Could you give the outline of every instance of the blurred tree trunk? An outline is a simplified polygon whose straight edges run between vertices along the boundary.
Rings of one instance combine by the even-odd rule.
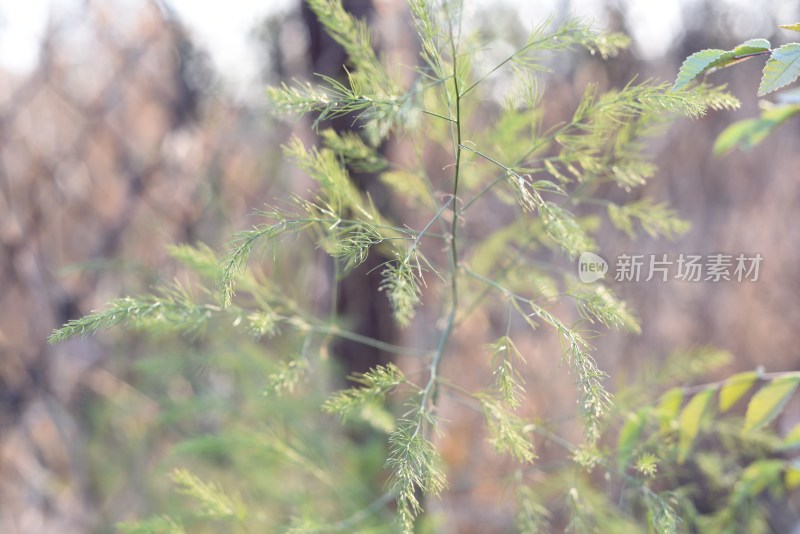
[[[388,259],[373,250],[366,261],[349,276],[338,282],[338,297],[335,310],[350,330],[362,335],[389,342],[395,340],[396,332],[388,299],[378,291],[382,270],[380,265]],[[346,82],[344,66],[348,59],[344,49],[329,36],[316,16],[304,1],[302,5],[302,16],[309,33],[309,57],[310,75],[321,74]],[[389,363],[390,356],[373,348],[347,340],[340,340],[333,345],[333,352],[347,373],[365,372],[375,365]],[[375,173],[356,173],[351,170],[350,175],[357,188],[370,195],[379,211],[391,217],[392,212],[388,196]],[[361,19],[371,19],[375,11],[371,1],[357,0],[345,0],[343,4],[346,10]],[[358,129],[358,124],[355,115],[347,115],[323,122],[320,129],[331,128],[338,132]]]

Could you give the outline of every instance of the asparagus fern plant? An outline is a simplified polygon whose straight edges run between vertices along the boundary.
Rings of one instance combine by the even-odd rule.
[[[277,520],[290,532],[353,531],[381,520],[377,512],[394,504],[397,529],[410,534],[427,501],[447,488],[446,468],[434,443],[440,390],[446,389],[483,414],[491,445],[520,464],[518,525],[525,533],[545,528],[552,515],[544,505],[543,489],[528,485],[524,466],[536,463],[533,435],[538,434],[566,448],[572,461],[588,471],[599,466],[622,484],[620,502],[632,503],[618,509],[586,479],[561,486],[571,531],[625,528],[640,520],[659,531],[677,531],[689,508],[678,486],[653,483],[661,465],[686,461],[716,391],[721,388],[723,411],[759,381],[770,377],[740,376],[692,394],[668,393],[650,407],[626,414],[625,394],[616,406],[590,346],[595,327],[639,331],[635,315],[601,282],[586,286],[558,264],[542,266],[541,249],[560,250],[567,259],[595,249],[596,218],[605,216],[618,230],[634,236],[640,227],[651,234],[672,237],[688,228],[669,207],[644,198],[619,205],[598,196],[601,186],[612,183],[628,192],[645,184],[656,172],[645,151],[647,140],[676,117],[698,118],[709,109],[735,108],[739,103],[721,87],[686,83],[700,72],[683,70],[676,85],[637,79],[618,89],[589,85],[568,120],[549,125],[545,119],[548,73],[567,55],[585,51],[608,60],[628,45],[626,36],[596,30],[582,20],[544,21],[510,55],[487,67],[473,61],[485,44],[462,24],[460,3],[409,0],[422,61],[406,85],[373,50],[369,26],[345,12],[339,0],[308,0],[312,9],[349,57],[346,81],[321,76],[312,82],[291,81],[268,90],[268,100],[277,114],[309,116],[316,130],[333,116],[356,116],[359,132],[320,131],[321,147],[309,147],[296,137],[285,143],[284,155],[316,183],[315,190],[258,211],[259,224],[235,236],[221,255],[204,246],[174,247],[172,256],[198,274],[194,290],[176,284],[153,294],[122,298],[53,332],[52,343],[118,326],[149,332],[163,330],[203,337],[210,323],[223,323],[254,339],[296,338],[303,347],[296,358],[285,358],[262,382],[269,395],[286,396],[305,389],[333,339],[345,338],[387,353],[423,361],[424,375],[404,373],[401,360],[354,377],[355,387],[334,393],[318,408],[343,420],[364,419],[388,433],[385,492],[352,516],[337,518],[329,509]],[[347,330],[347,317],[328,317],[262,274],[296,247],[306,246],[333,259],[339,276],[347,276],[375,250],[390,258],[382,267],[382,283],[373,289],[386,295],[398,326],[426,334],[413,337],[437,340],[429,346],[400,345]],[[564,350],[552,357],[567,362],[577,390],[577,412],[584,427],[584,442],[573,444],[547,430],[546,422],[526,420],[515,412],[525,402],[526,386],[520,371],[526,360],[514,339],[537,334],[541,324],[553,330]],[[483,390],[469,391],[442,372],[442,361],[460,358],[453,347],[463,321],[479,307],[507,316],[505,331],[486,341],[491,363]],[[172,476],[179,491],[193,497],[200,506],[199,518],[251,532],[277,529],[275,519],[264,518],[249,504],[181,469]],[[350,171],[376,171],[398,201],[414,206],[400,218],[387,216],[351,181]],[[794,376],[756,395],[744,425],[751,430],[766,424],[798,383]],[[184,532],[180,517],[163,516],[120,526],[126,532]],[[403,138],[413,157],[387,159],[375,148],[387,138]],[[488,224],[477,215],[480,204],[507,212],[505,222]],[[563,298],[577,305],[579,320],[559,317],[555,311]],[[602,443],[620,427],[615,460]],[[430,154],[447,154],[445,169],[429,169]],[[262,263],[254,251],[269,250],[273,259]],[[509,87],[503,99],[496,98],[499,87]],[[706,58],[703,69],[720,59]]]

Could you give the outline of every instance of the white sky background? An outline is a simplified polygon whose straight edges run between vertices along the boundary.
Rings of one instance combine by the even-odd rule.
[[[248,38],[252,27],[266,15],[293,7],[300,0],[166,0],[184,21],[200,46],[209,52],[217,68],[230,88],[235,91],[257,82],[257,59]],[[37,63],[38,45],[51,11],[56,17],[68,12],[84,0],[0,0],[0,68],[22,75]],[[656,58],[663,54],[681,31],[683,6],[696,0],[620,0],[635,22],[632,26],[638,55],[646,59]],[[555,11],[559,0],[493,0],[470,0],[474,4],[504,4],[519,10],[521,20],[535,23],[547,14]],[[599,9],[598,0],[572,0],[575,13],[590,18],[597,18]],[[741,11],[743,24],[747,24],[748,3],[752,9],[752,2],[745,0],[725,0],[729,4],[736,5]],[[126,4],[136,4],[139,0],[114,0]],[[752,34],[765,30],[753,27]]]

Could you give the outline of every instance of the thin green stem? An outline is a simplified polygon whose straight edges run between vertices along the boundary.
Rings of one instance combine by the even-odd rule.
[[[457,207],[462,149],[462,127],[458,70],[458,58],[457,47],[451,24],[450,32],[451,36],[451,48],[453,64],[453,77],[455,100],[455,116],[453,120],[455,159],[453,189],[452,198],[442,207],[451,206],[453,219],[451,224],[449,246],[450,253],[449,260],[451,283],[451,298],[450,307],[445,328],[441,335],[438,347],[430,365],[429,379],[422,391],[422,396],[420,404],[420,414],[414,434],[421,432],[426,419],[425,414],[433,412],[436,403],[438,374],[440,364],[453,330],[458,307],[458,271],[459,267],[457,245],[458,212]]]
[[[411,254],[417,249],[420,241],[422,237],[426,235],[428,230],[433,224],[435,222],[440,219],[441,216],[448,206],[453,202],[455,197],[451,197],[444,205],[443,204],[434,216],[418,234],[414,240],[413,244],[408,251],[407,258],[410,258]]]
[[[425,356],[430,355],[432,351],[428,350],[396,345],[359,334],[334,326],[323,324],[308,324],[306,321],[289,319],[288,322],[298,329],[349,340],[387,352],[400,355],[406,355]]]
[[[418,108],[422,113],[433,116],[439,118],[440,118],[449,122],[455,122],[454,120],[448,117],[420,108]]]
[[[531,48],[546,42],[549,40],[558,38],[560,34],[566,34],[572,32],[558,32],[554,34],[549,34],[538,39],[530,41],[524,46],[511,54],[487,72],[460,94],[460,97],[464,97],[495,72],[508,63]]]
[[[368,517],[377,513],[388,505],[396,497],[396,491],[390,490],[379,497],[366,507],[358,511],[348,518],[331,525],[331,530],[339,532],[352,532],[352,528],[366,520]]]

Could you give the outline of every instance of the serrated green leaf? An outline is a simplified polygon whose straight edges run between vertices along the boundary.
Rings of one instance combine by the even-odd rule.
[[[714,66],[724,55],[729,54],[733,57],[732,53],[716,49],[707,49],[695,53],[689,56],[682,64],[675,82],[673,86],[673,91],[682,88],[698,76]]]
[[[720,390],[720,395],[719,402],[720,412],[723,413],[730,409],[738,400],[748,392],[758,379],[759,374],[753,371],[736,374],[725,381]]]
[[[709,66],[726,52],[725,50],[715,49],[707,49],[693,53],[685,59],[680,68],[673,89],[678,89],[705,71]]]
[[[704,415],[717,388],[709,387],[694,395],[683,410],[680,417],[679,428],[678,462],[683,463],[688,455],[692,444],[699,431],[701,422]]]
[[[618,464],[620,469],[624,469],[630,460],[641,435],[646,421],[645,412],[640,410],[639,412],[630,414],[620,431],[618,438],[617,451]]]
[[[781,88],[795,81],[800,73],[800,44],[796,43],[789,43],[773,51],[764,68],[761,83],[758,90],[758,96],[762,96]]]
[[[656,413],[661,421],[661,431],[663,432],[669,429],[672,422],[677,418],[683,398],[683,392],[681,388],[674,388],[664,393],[656,409]]]
[[[795,23],[797,24],[786,25],[782,25],[778,26],[782,29],[784,29],[794,31],[799,31],[800,33],[800,23]]]
[[[753,397],[748,405],[743,431],[745,433],[761,428],[771,422],[780,412],[796,389],[800,381],[800,376],[789,376],[774,379],[759,390]]]
[[[767,51],[771,49],[770,41],[760,38],[748,40],[734,48],[733,52],[735,56],[739,56]]]
[[[794,489],[800,486],[800,468],[793,465],[786,468],[784,482],[787,489]]]

